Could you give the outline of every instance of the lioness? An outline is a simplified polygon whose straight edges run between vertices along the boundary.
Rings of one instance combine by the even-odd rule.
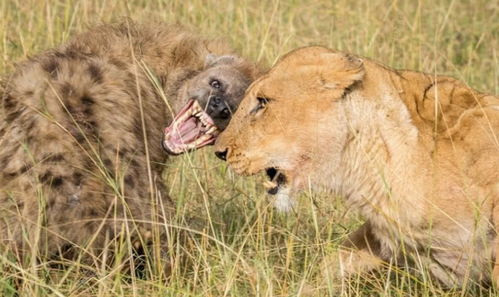
[[[374,269],[386,262],[396,263],[402,254],[415,256],[417,263],[426,263],[434,276],[447,285],[459,284],[469,279],[477,281],[490,278],[491,267],[495,283],[499,281],[497,230],[499,222],[499,97],[480,93],[450,77],[430,75],[418,72],[393,70],[375,62],[321,47],[309,47],[296,50],[286,55],[267,73],[253,83],[226,130],[218,137],[215,154],[228,161],[236,173],[253,174],[266,169],[273,182],[269,192],[276,194],[292,194],[308,186],[334,191],[342,195],[349,206],[358,210],[366,218],[366,223],[351,235],[339,251],[342,275]]]
[[[224,42],[202,38],[179,26],[160,23],[138,24],[128,21],[120,24],[99,26],[76,36],[65,44],[35,56],[19,64],[13,73],[5,77],[0,87],[1,108],[0,119],[0,235],[0,245],[22,254],[28,251],[40,251],[39,255],[69,254],[77,248],[96,256],[105,249],[109,242],[127,232],[134,241],[146,242],[150,239],[153,223],[166,223],[175,209],[163,187],[161,175],[165,158],[162,146],[171,154],[177,154],[213,143],[219,131],[224,129],[247,88],[257,73],[255,65],[235,55]],[[163,226],[159,232],[161,238],[165,234]]]

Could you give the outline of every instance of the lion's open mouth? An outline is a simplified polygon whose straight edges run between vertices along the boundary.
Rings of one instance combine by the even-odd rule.
[[[264,182],[264,186],[267,190],[268,194],[275,195],[278,193],[282,186],[283,186],[287,183],[286,177],[283,172],[280,171],[276,168],[271,167],[265,170],[269,180],[268,180]]]
[[[206,145],[213,144],[219,132],[212,119],[201,107],[197,101],[191,99],[180,111],[175,117],[172,122],[164,131],[164,137],[162,143],[163,147],[169,154],[174,155],[182,154],[182,153],[200,148]]]

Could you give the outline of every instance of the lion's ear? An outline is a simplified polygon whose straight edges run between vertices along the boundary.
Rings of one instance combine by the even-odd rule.
[[[361,59],[345,53],[329,52],[325,53],[321,53],[318,58],[319,66],[319,73],[318,83],[320,88],[327,92],[333,92],[342,95],[346,89],[350,87],[355,83],[363,79],[365,72],[363,62]]]

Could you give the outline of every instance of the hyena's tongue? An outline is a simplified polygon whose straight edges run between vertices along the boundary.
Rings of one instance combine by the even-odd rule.
[[[172,155],[176,155],[184,153],[184,152],[197,149],[214,142],[219,132],[210,116],[205,112],[202,109],[197,101],[191,99],[180,111],[169,126],[165,128],[162,144],[166,152]]]

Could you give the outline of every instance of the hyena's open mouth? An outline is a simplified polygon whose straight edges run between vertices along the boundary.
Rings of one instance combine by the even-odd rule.
[[[276,195],[283,186],[286,185],[287,180],[286,177],[283,172],[282,172],[275,168],[272,167],[265,170],[269,180],[268,180],[264,182],[264,186],[267,190],[268,194],[275,195]]]
[[[219,132],[212,119],[201,107],[197,101],[191,99],[180,111],[175,117],[172,123],[165,129],[162,143],[163,147],[169,154],[174,155],[182,154],[182,153],[200,148],[206,145],[213,144]]]

